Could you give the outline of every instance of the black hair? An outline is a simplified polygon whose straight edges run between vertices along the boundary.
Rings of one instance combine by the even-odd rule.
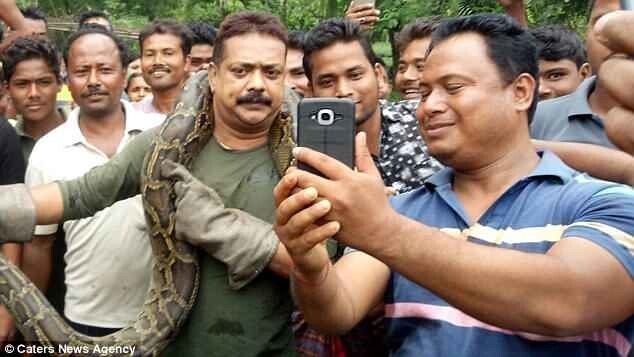
[[[204,44],[214,46],[216,38],[217,31],[214,27],[209,24],[205,22],[192,22],[187,25],[193,36],[192,41],[192,45]]]
[[[288,48],[289,49],[299,50],[303,52],[307,34],[305,31],[297,30],[292,30],[294,31],[289,31],[288,38],[289,39]]]
[[[4,51],[2,58],[4,79],[7,83],[15,73],[16,68],[19,63],[26,60],[39,59],[43,60],[50,68],[58,82],[61,82],[60,67],[60,63],[58,53],[53,43],[47,39],[32,37],[20,37],[13,41],[11,45]]]
[[[182,52],[184,56],[190,55],[193,39],[193,35],[189,28],[186,26],[171,20],[156,20],[145,27],[139,34],[139,47],[142,53],[143,51],[143,42],[149,37],[155,34],[169,34],[174,36],[180,38]]]
[[[65,64],[68,66],[68,57],[72,44],[77,40],[85,35],[98,34],[108,37],[115,43],[119,52],[119,56],[123,71],[125,71],[129,63],[129,58],[128,49],[125,43],[117,36],[103,26],[96,24],[87,23],[69,37],[63,55]]]
[[[22,11],[21,12],[24,17],[25,18],[33,20],[42,21],[46,24],[48,24],[47,17],[43,11],[37,7],[33,6],[31,6],[20,10]]]
[[[402,54],[406,47],[413,41],[430,37],[433,31],[440,21],[442,17],[432,17],[418,18],[405,25],[401,31],[396,34],[395,41],[395,45],[399,53]]]
[[[81,12],[78,16],[77,20],[78,24],[78,28],[80,29],[88,24],[92,24],[85,22],[92,18],[102,18],[106,20],[109,24],[107,28],[108,31],[112,31],[112,25],[107,14],[105,12],[97,10],[86,10],[88,11]],[[97,24],[92,25],[98,25],[103,27],[103,25]]]
[[[373,50],[367,37],[358,23],[351,20],[336,18],[323,21],[307,33],[304,45],[304,50],[303,65],[307,78],[312,81],[312,70],[311,55],[315,52],[330,46],[338,42],[350,43],[351,42],[358,42],[362,48],[365,55],[369,63],[373,66],[377,63],[377,57]]]
[[[230,15],[225,18],[220,25],[214,49],[213,61],[217,67],[221,64],[224,50],[224,42],[231,38],[253,33],[271,36],[283,42],[285,46],[288,46],[288,34],[287,30],[278,17],[269,13],[260,11],[241,11]]]
[[[578,34],[572,30],[562,26],[554,25],[548,25],[539,27],[529,30],[535,39],[538,52],[538,58],[547,61],[557,61],[567,59],[575,63],[578,69],[587,61],[586,47]]]
[[[531,75],[536,83],[532,103],[528,110],[528,119],[530,123],[534,114],[538,100],[538,78],[539,71],[535,41],[531,34],[512,18],[505,15],[493,14],[478,14],[463,17],[448,19],[441,22],[434,31],[428,53],[440,43],[458,34],[471,33],[477,33],[483,37],[487,47],[488,56],[496,66],[501,78],[506,84],[510,84],[519,76],[525,73]]]

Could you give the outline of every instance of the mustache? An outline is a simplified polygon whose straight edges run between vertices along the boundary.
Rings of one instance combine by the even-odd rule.
[[[155,73],[153,72],[160,71],[171,72],[171,70],[168,66],[160,65],[156,65],[152,67],[151,67],[149,71],[150,74]]]
[[[243,104],[261,104],[269,106],[272,104],[272,100],[259,92],[250,92],[246,94],[237,98],[236,102],[238,105]]]
[[[98,94],[99,95],[106,95],[110,94],[106,91],[102,90],[102,88],[96,87],[89,87],[87,91],[82,94],[82,97],[88,97],[92,95]]]

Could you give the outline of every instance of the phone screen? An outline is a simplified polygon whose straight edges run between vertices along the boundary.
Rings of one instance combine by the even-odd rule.
[[[634,10],[634,0],[620,0],[621,8],[623,10]]]

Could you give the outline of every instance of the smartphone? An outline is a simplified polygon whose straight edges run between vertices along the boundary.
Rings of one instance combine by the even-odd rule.
[[[624,10],[634,10],[634,0],[620,0],[621,9]]]
[[[298,107],[297,140],[299,146],[307,147],[325,154],[343,163],[349,167],[354,169],[354,155],[356,125],[355,120],[355,106],[353,102],[347,99],[329,98],[307,98],[300,101]],[[298,168],[324,176],[316,170],[303,162],[298,162]]]

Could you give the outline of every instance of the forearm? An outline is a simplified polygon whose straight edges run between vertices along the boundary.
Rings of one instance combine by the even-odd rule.
[[[23,257],[21,269],[25,274],[42,292],[46,292],[49,285],[52,268],[52,252],[55,236],[56,235],[44,235],[42,236],[35,236],[31,242],[24,244],[23,253]]]
[[[269,263],[268,268],[273,272],[281,277],[288,278],[292,269],[293,265],[292,260],[286,249],[283,244],[278,244],[277,248],[273,257]]]
[[[6,243],[2,245],[2,253],[7,260],[13,264],[19,267],[21,265],[22,257],[22,245],[17,243]]]
[[[2,20],[13,29],[19,30],[23,29],[25,25],[24,18],[22,14],[16,5],[15,0],[0,0],[0,12]]]
[[[548,255],[527,253],[506,249],[481,245],[454,238],[402,216],[396,225],[392,235],[379,238],[385,240],[385,248],[376,254],[377,258],[415,283],[432,291],[456,308],[477,319],[502,328],[547,335],[566,335],[576,332],[569,329],[573,320],[577,318],[582,299],[578,299],[580,290],[577,277],[568,264]]]
[[[622,183],[630,185],[634,185],[634,157],[624,152],[595,145],[579,143],[533,140],[534,145],[541,150],[546,149],[552,151],[564,161],[568,165],[580,172],[585,172],[594,177],[605,180]]]
[[[345,288],[335,267],[329,266],[323,281],[318,284],[304,283],[302,279],[298,279],[291,275],[292,291],[294,297],[297,305],[304,315],[304,317],[311,325],[322,332],[335,335],[344,333],[353,327],[362,317],[358,318],[354,316],[354,310],[349,294]]]
[[[31,194],[36,210],[36,223],[42,225],[60,223],[64,210],[62,193],[58,184],[56,183],[52,183],[50,184],[36,186],[31,189]]]
[[[526,16],[524,1],[514,1],[507,6],[504,6],[505,13],[509,16],[513,18],[521,24],[522,26],[527,27],[528,23]]]

